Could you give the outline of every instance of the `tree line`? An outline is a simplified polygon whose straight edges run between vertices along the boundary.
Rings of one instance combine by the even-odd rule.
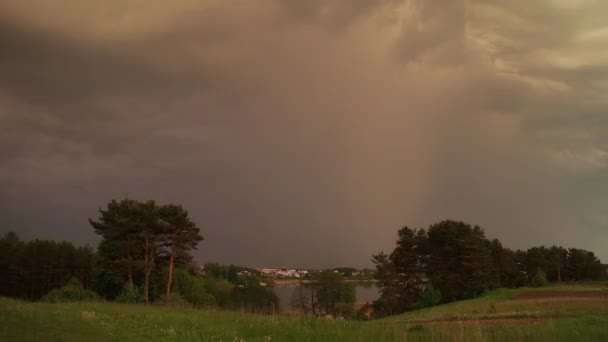
[[[102,236],[96,252],[90,247],[76,247],[72,243],[43,240],[23,241],[13,232],[0,237],[0,295],[31,300],[93,299],[98,296],[106,300],[135,303],[161,302],[172,305],[188,305],[198,307],[219,307],[260,312],[275,312],[278,307],[278,299],[272,290],[264,285],[272,282],[255,269],[209,263],[201,270],[192,263],[192,252],[203,239],[199,228],[180,205],[172,204],[160,205],[153,201],[124,200],[112,201],[99,211],[99,217],[88,220],[94,232]],[[422,229],[399,229],[396,247],[390,254],[380,253],[373,256],[382,295],[374,304],[376,315],[382,316],[461,299],[472,298],[490,289],[501,287],[542,286],[548,281],[573,281],[606,279],[606,268],[592,252],[581,249],[543,246],[522,250],[513,250],[503,247],[499,240],[486,238],[483,228],[456,221],[443,221]],[[354,289],[344,281],[344,274],[353,274],[356,270],[348,268],[337,268],[330,271],[311,273],[294,295],[291,303],[311,315],[348,315],[354,300]]]
[[[514,251],[503,246],[498,239],[487,239],[482,228],[455,221],[448,220],[431,225],[426,229],[413,229],[406,227],[399,230],[395,249],[390,254],[380,253],[372,257],[377,269],[377,275],[381,288],[380,298],[374,303],[376,316],[391,315],[426,306],[475,297],[487,290],[502,287],[543,286],[549,281],[602,280],[606,278],[606,270],[594,253],[582,249],[544,246]]]
[[[93,282],[93,269],[95,261],[95,253],[91,247],[77,247],[69,242],[58,242],[38,239],[27,242],[20,239],[16,233],[8,232],[0,240],[0,296],[14,297],[30,300],[37,300],[52,290],[67,284],[70,279],[74,278],[87,287],[91,287]]]
[[[0,296],[52,302],[71,301],[106,300],[128,303],[145,303],[162,302],[169,305],[184,305],[198,307],[217,307],[263,313],[277,312],[279,305],[279,299],[268,285],[273,283],[257,270],[239,266],[208,263],[199,268],[192,261],[192,252],[203,239],[197,226],[181,206],[172,204],[160,205],[153,201],[138,201],[127,199],[119,201],[113,200],[100,210],[97,218],[88,220],[94,232],[102,236],[95,253],[91,247],[75,247],[72,243],[43,240],[23,241],[14,233],[7,233],[0,241]],[[322,274],[311,276],[316,285],[307,287],[313,292],[314,315],[337,313],[341,298],[334,298],[335,288],[345,289],[342,275],[332,273],[329,278]]]
[[[28,300],[65,301],[102,299],[130,303],[145,303],[160,302],[171,305],[185,305],[197,307],[218,307],[259,312],[275,312],[278,308],[278,299],[271,289],[262,286],[263,280],[258,270],[232,265],[228,266],[212,263],[205,264],[202,270],[192,262],[192,252],[203,238],[198,227],[191,219],[187,211],[179,205],[173,204],[160,205],[153,201],[140,201],[126,199],[119,201],[113,200],[99,211],[99,217],[88,220],[94,232],[101,236],[96,253],[91,247],[75,247],[72,243],[44,240],[22,241],[13,231],[0,238],[0,296],[14,297]]]

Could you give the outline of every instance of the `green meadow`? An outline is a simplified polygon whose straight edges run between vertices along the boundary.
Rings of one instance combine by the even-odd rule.
[[[350,321],[315,318],[258,315],[236,312],[121,304],[100,302],[50,304],[37,302],[33,303],[0,298],[0,341],[529,341],[608,341],[608,289],[606,284],[592,283],[543,288],[500,289],[489,292],[479,298],[442,305],[380,320],[364,321]]]

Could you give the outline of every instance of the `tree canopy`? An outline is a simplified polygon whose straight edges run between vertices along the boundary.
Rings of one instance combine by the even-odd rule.
[[[300,283],[297,289],[294,291],[292,299],[292,306],[301,310],[307,315],[318,316],[329,315],[336,317],[351,316],[353,313],[353,307],[355,300],[355,290],[353,285],[346,282],[344,276],[337,272],[331,270],[316,273],[307,283]]]
[[[112,200],[104,209],[99,209],[100,215],[98,219],[89,221],[95,232],[102,236],[100,259],[105,263],[97,266],[103,269],[112,266],[116,268],[119,272],[110,272],[118,282],[133,284],[138,279],[143,279],[142,283],[145,303],[150,303],[150,282],[152,273],[159,263],[168,263],[168,271],[165,289],[166,300],[168,300],[171,290],[173,271],[175,263],[187,263],[192,260],[191,252],[203,238],[200,234],[200,229],[190,219],[187,212],[178,204],[157,205],[155,201],[146,201],[142,202],[129,199],[125,199],[121,201]]]

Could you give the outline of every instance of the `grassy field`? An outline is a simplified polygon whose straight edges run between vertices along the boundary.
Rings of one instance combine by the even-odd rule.
[[[232,312],[210,311],[108,303],[76,303],[62,304],[28,303],[15,300],[0,298],[0,341],[226,341],[461,341],[608,341],[608,289],[604,283],[589,283],[537,289],[501,289],[490,292],[480,298],[443,305],[381,320],[365,322],[255,315]],[[517,299],[523,292],[525,298]]]

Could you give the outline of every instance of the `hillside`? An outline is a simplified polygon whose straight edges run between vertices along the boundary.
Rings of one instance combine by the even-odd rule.
[[[410,340],[439,341],[538,340],[605,340],[608,335],[608,289],[605,284],[594,283],[534,289],[501,289],[490,292],[480,298],[443,305],[380,320],[364,322],[254,315],[235,312],[209,311],[155,306],[125,305],[110,303],[70,303],[62,304],[28,303],[4,298],[0,299],[0,340],[7,341],[53,340],[58,341],[106,341],[111,340],[152,341],[401,341]]]

